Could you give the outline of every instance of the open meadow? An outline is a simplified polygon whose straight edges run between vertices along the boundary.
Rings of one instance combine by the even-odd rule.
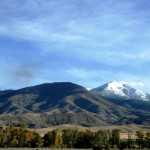
[[[74,148],[70,149],[72,148],[65,149],[65,148],[60,149],[62,148],[0,148],[0,150],[93,150],[91,149],[72,149]]]
[[[82,130],[90,130],[94,132],[97,132],[99,130],[106,130],[110,129],[108,130],[118,129],[123,133],[137,133],[135,132],[140,130],[144,132],[150,132],[150,126],[135,125],[131,125],[115,126],[105,126],[89,127],[85,127],[77,125],[73,125],[67,124],[65,125],[61,125],[55,126],[44,128],[31,129],[29,130],[36,131],[38,133],[42,136],[48,132],[56,129],[61,132],[64,129],[68,128]]]
[[[79,149],[67,148],[69,149],[61,148],[63,149],[59,148],[0,148],[0,150],[93,150],[91,149]],[[108,149],[111,150],[120,150],[116,148],[111,148],[113,149]],[[140,150],[138,149],[123,149],[126,150]],[[144,149],[144,148],[142,150],[150,150],[146,148]]]

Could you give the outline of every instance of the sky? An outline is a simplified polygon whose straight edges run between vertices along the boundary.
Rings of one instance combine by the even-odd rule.
[[[150,93],[150,25],[150,1],[146,0],[0,0],[0,90],[11,89],[16,89],[24,87],[31,86],[43,83],[60,82],[72,82],[83,86],[87,88],[94,88],[111,81],[118,81],[125,82],[134,87],[144,91]]]

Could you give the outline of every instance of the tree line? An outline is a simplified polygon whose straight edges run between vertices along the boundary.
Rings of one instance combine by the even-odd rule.
[[[23,127],[17,127],[9,126],[5,128],[1,127],[0,128],[0,147],[41,147],[42,145],[42,137],[37,133],[30,130],[28,130]]]
[[[150,148],[150,133],[144,133],[141,131],[137,131],[136,134],[137,138],[135,139],[121,140],[120,137],[120,130],[116,129],[112,130],[113,131],[107,130],[100,130],[96,132],[94,132],[90,130],[86,130],[70,129],[70,128],[61,130],[61,134],[57,129],[47,132],[42,138],[37,132],[29,130],[28,130],[24,127],[17,127],[9,126],[5,128],[1,127],[0,128],[0,147],[40,147],[61,148],[89,148],[98,147],[102,149],[108,149],[111,147],[118,147],[119,149],[130,148],[134,148],[138,146],[140,149],[145,148]]]

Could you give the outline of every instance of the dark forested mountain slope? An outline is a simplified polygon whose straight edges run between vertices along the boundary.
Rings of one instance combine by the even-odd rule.
[[[135,123],[138,124],[149,124],[150,120],[150,113],[146,111],[139,110],[126,108],[112,103],[102,98],[101,98],[87,90],[83,87],[79,85],[73,83],[67,82],[58,82],[54,83],[47,83],[35,86],[23,88],[18,90],[0,91],[0,124],[16,124],[22,122],[31,127],[46,127],[51,125],[68,124],[78,124],[86,126],[108,125],[115,124],[115,125]]]

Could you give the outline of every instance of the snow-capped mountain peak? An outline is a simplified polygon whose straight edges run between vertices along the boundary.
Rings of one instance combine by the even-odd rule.
[[[120,97],[126,99],[139,99],[144,101],[148,101],[148,98],[147,94],[139,90],[132,87],[125,83],[121,82],[117,82],[113,81],[114,82],[110,82],[103,85],[97,88],[90,90],[94,93],[107,97]]]

